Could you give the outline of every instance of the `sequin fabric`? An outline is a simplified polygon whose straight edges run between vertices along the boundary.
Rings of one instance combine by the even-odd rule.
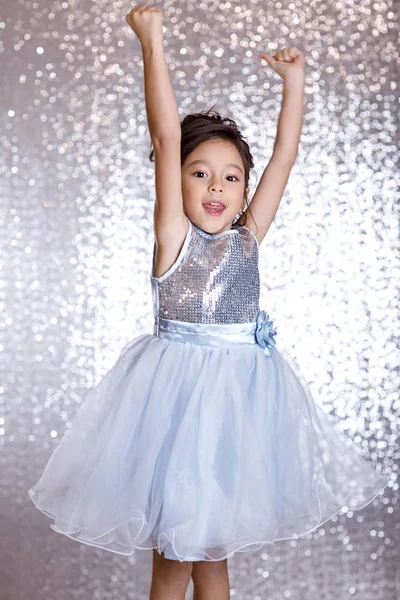
[[[189,229],[177,260],[166,273],[157,278],[151,274],[153,309],[154,316],[186,322],[208,324],[246,323],[256,321],[259,310],[260,282],[258,263],[258,243],[252,231],[243,226],[233,226],[231,229],[215,235],[209,234],[191,223],[188,218]],[[154,267],[155,246],[153,252],[153,269]]]

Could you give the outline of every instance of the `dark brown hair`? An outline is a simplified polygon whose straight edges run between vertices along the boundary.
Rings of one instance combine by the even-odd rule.
[[[239,152],[243,163],[245,172],[244,193],[243,197],[245,197],[245,191],[248,186],[250,171],[254,166],[253,158],[250,152],[249,146],[243,137],[235,121],[227,117],[223,118],[218,112],[214,111],[212,106],[212,108],[204,112],[189,114],[181,121],[181,167],[189,154],[198,146],[205,141],[218,138],[227,140],[235,145]],[[235,221],[235,225],[246,225],[247,219],[246,211]],[[154,162],[154,150],[151,143],[151,151],[149,157],[150,161]],[[247,210],[251,211],[246,197]]]

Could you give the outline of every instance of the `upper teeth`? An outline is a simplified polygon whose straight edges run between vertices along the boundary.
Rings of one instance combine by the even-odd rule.
[[[215,203],[211,202],[209,204],[216,206],[221,206],[223,205],[219,203]]]

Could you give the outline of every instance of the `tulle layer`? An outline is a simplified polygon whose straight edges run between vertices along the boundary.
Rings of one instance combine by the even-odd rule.
[[[29,490],[29,496],[39,509],[54,520],[51,528],[80,542],[129,556],[137,549],[156,549],[168,558],[181,561],[222,560],[239,551],[257,550],[267,543],[299,537],[315,529],[345,506],[352,510],[363,508],[388,484],[387,479],[367,462],[314,402],[297,365],[286,351],[273,347],[268,358],[258,344],[225,345],[214,347],[165,340],[146,333],[128,342],[114,365],[81,405],[72,424],[51,456],[37,484]]]

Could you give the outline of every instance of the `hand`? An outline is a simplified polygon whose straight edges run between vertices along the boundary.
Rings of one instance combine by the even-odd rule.
[[[128,24],[137,35],[142,46],[156,42],[162,42],[162,11],[154,6],[144,5],[136,5],[126,16],[126,20]]]
[[[305,72],[305,63],[303,55],[297,48],[284,48],[277,51],[276,54],[272,56],[268,54],[264,53],[259,54],[259,57],[267,62],[269,66],[285,80],[287,77],[296,76],[300,73],[304,76]]]

